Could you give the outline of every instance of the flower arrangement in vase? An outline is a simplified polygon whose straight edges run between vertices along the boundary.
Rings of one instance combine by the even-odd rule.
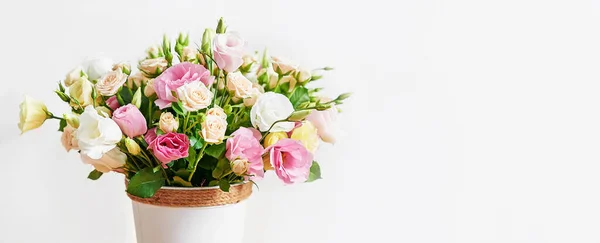
[[[206,29],[199,46],[191,45],[187,35],[180,34],[173,44],[166,36],[160,45],[150,47],[134,72],[128,62],[116,63],[106,58],[89,59],[69,72],[54,92],[71,107],[71,112],[58,116],[48,111],[44,104],[27,96],[21,105],[19,128],[23,133],[39,127],[48,119],[58,119],[62,143],[67,151],[78,151],[83,162],[94,167],[88,177],[94,181],[105,173],[114,172],[124,174],[128,182],[127,193],[140,198],[151,198],[162,187],[218,187],[226,193],[232,185],[260,180],[266,172],[272,171],[286,184],[309,182],[320,178],[320,169],[313,156],[321,141],[333,143],[335,139],[338,107],[350,94],[341,94],[332,100],[318,95],[320,88],[308,88],[315,81],[321,79],[321,73],[331,69],[326,67],[310,71],[282,59],[270,56],[266,53],[249,55],[244,50],[245,42],[238,33],[226,31],[226,27],[221,18],[216,29]]]

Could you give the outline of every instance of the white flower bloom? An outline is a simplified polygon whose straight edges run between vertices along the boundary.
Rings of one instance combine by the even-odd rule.
[[[97,80],[101,78],[102,76],[111,71],[112,71],[114,64],[112,60],[107,58],[97,57],[99,58],[92,58],[87,60],[82,63],[83,70],[88,76],[89,80]]]
[[[285,119],[295,110],[287,97],[281,94],[272,92],[268,92],[259,96],[256,102],[250,111],[251,123],[261,131],[266,133],[272,125],[270,132],[288,132],[294,128],[294,122],[279,122],[273,126],[274,122]]]
[[[127,157],[126,153],[121,152],[120,149],[115,147],[102,155],[101,158],[94,159],[85,154],[81,153],[81,158],[84,163],[93,165],[96,170],[105,173],[109,172],[114,169],[119,168],[125,165]]]
[[[111,119],[100,116],[96,110],[91,106],[87,106],[79,118],[79,127],[77,130],[76,137],[82,154],[87,156],[92,159],[99,159],[107,152],[116,147],[116,143],[120,141],[122,137],[121,131],[118,125]]]

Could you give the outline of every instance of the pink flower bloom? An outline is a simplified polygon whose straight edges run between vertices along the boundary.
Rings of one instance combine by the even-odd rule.
[[[166,70],[153,81],[154,89],[158,97],[158,98],[155,102],[159,107],[161,109],[168,107],[170,107],[172,102],[176,102],[177,98],[173,96],[173,92],[185,84],[197,81],[204,83],[208,87],[213,84],[214,78],[204,66],[187,62],[183,62],[175,65]]]
[[[339,126],[337,122],[338,112],[337,108],[334,106],[330,107],[332,108],[322,111],[313,110],[311,113],[306,119],[312,123],[317,129],[318,134],[324,142],[331,143],[336,143],[336,137],[339,136],[340,132]]]
[[[131,138],[141,135],[145,134],[147,131],[147,127],[145,118],[137,107],[131,104],[130,104],[117,108],[113,113],[112,119],[114,120],[121,129],[122,132]]]
[[[166,164],[174,160],[187,157],[190,143],[188,138],[185,134],[175,133],[170,132],[156,137],[148,146],[148,149],[151,150],[156,157],[163,165],[166,169]]]
[[[243,58],[245,41],[240,37],[238,33],[234,32],[227,32],[229,33],[220,34],[216,35],[213,41],[213,48],[214,58],[217,63],[218,67],[228,72],[233,72],[239,68],[243,63]]]
[[[299,182],[304,182],[308,179],[313,159],[313,155],[299,142],[295,140],[285,138],[278,141],[276,144],[265,149],[269,154],[271,163],[277,176],[286,184],[291,184]]]
[[[233,161],[238,158],[247,159],[250,163],[248,174],[253,175],[252,179],[260,179],[264,177],[264,167],[262,157],[264,150],[259,141],[261,137],[260,132],[253,128],[240,127],[239,129],[231,134],[231,138],[227,139],[226,146],[226,157],[229,161]]]
[[[145,140],[147,144],[149,144],[154,140],[155,140],[157,136],[156,131],[157,131],[157,127],[156,127],[149,129],[147,133],[145,134],[144,139]]]
[[[110,97],[107,101],[106,99],[106,104],[108,105],[110,109],[114,111],[115,110],[120,107],[120,104],[119,104],[117,99],[116,96],[114,96]]]

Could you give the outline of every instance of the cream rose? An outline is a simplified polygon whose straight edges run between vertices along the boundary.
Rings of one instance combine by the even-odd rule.
[[[245,175],[248,170],[250,164],[248,160],[246,159],[242,159],[238,158],[231,162],[231,168],[233,173],[239,176]]]
[[[161,114],[159,123],[159,127],[164,133],[175,132],[177,131],[179,125],[178,121],[174,118],[173,114],[169,112],[165,112]]]
[[[68,73],[65,78],[64,83],[66,87],[69,87],[76,82],[81,79],[83,71],[83,69],[81,66],[77,66]]]
[[[105,173],[109,172],[113,170],[124,166],[126,162],[127,156],[125,153],[121,152],[119,148],[114,148],[107,152],[103,154],[101,158],[94,159],[82,153],[81,156],[82,160],[84,163],[93,165],[96,170]]]
[[[189,46],[187,46],[183,48],[182,53],[182,57],[183,61],[191,62],[192,61],[197,59],[198,52],[197,49]]]
[[[141,72],[138,72],[134,74],[129,76],[127,79],[127,84],[126,84],[128,88],[133,89],[137,87],[141,87],[142,85],[148,81],[148,78],[144,76],[143,75]]]
[[[103,76],[99,79],[95,86],[99,94],[103,96],[111,96],[116,94],[121,86],[127,81],[127,75],[119,71],[111,71]]]
[[[279,80],[275,80],[271,79],[270,82],[269,86],[271,89],[276,87],[277,85],[281,85],[285,83],[289,83],[289,87],[288,92],[290,92],[293,90],[297,83],[297,80],[292,76],[287,75],[289,76],[284,76]]]
[[[227,116],[223,109],[219,107],[212,107],[214,108],[210,108],[206,113],[207,116],[216,116],[221,118],[222,119],[226,119],[227,117]]]
[[[262,92],[257,88],[252,88],[249,93],[248,96],[243,99],[243,102],[246,107],[250,107],[254,105],[256,102],[258,98],[263,92]]]
[[[178,98],[181,102],[184,109],[191,112],[206,108],[211,104],[213,98],[213,94],[202,82],[196,81],[184,85],[178,88],[177,87],[177,92]]]
[[[22,133],[40,127],[50,115],[45,104],[26,95],[24,101],[20,105],[20,112],[19,116],[20,120],[18,126]]]
[[[63,146],[66,150],[68,152],[72,149],[79,150],[79,147],[78,142],[75,135],[76,133],[76,129],[69,125],[67,125],[64,129],[61,138],[61,142]]]
[[[228,91],[232,93],[235,98],[241,99],[249,97],[250,94],[252,89],[253,89],[253,85],[251,81],[250,81],[243,75],[239,72],[235,72],[227,75],[227,87]]]
[[[70,96],[78,101],[81,107],[85,107],[93,104],[92,94],[93,88],[93,84],[88,80],[84,77],[83,77],[69,87],[69,92]],[[77,103],[72,100],[69,104],[74,107],[78,107]],[[97,97],[101,100],[100,96]]]
[[[138,67],[144,74],[144,76],[152,78],[157,76],[161,73],[167,68],[168,64],[167,60],[163,57],[157,57],[159,58],[147,59],[146,59],[140,62]]]
[[[201,134],[207,144],[218,144],[222,142],[224,138],[227,127],[227,121],[221,117],[211,115],[207,115],[203,123],[202,122],[202,127]]]
[[[305,83],[311,79],[312,75],[310,71],[305,69],[298,69],[295,76],[297,81],[298,80],[301,83]]]
[[[281,74],[288,74],[298,69],[298,65],[287,60],[280,58],[276,57],[272,57],[272,61],[273,69]]]
[[[128,75],[131,73],[131,65],[129,63],[125,62],[120,62],[122,63],[118,63],[114,65],[113,66],[112,71],[118,71],[124,73]]]
[[[147,97],[149,97],[155,94],[154,85],[154,79],[150,79],[149,81],[148,79],[146,86],[144,88],[144,95]]]

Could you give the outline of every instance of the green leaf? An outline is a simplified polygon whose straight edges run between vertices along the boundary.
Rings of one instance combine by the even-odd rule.
[[[183,108],[180,102],[173,102],[172,105],[172,109],[179,115],[183,115],[181,116],[185,115],[185,111],[186,112]]]
[[[58,132],[59,131],[63,132],[65,127],[67,126],[67,121],[64,119],[60,119],[59,126]]]
[[[217,166],[212,172],[212,176],[215,178],[220,178],[223,174],[223,169]]]
[[[127,86],[123,86],[119,92],[118,91],[118,95],[120,95],[122,100],[124,104],[121,105],[123,105],[130,104],[133,98],[133,93]],[[118,97],[117,98],[118,100]]]
[[[188,151],[188,155],[187,160],[189,163],[190,164],[195,163],[196,159],[196,149],[195,151],[194,147],[190,146]]]
[[[280,88],[281,90],[280,91],[284,92],[282,93],[287,93],[289,92],[290,84],[291,83],[287,82],[282,84],[281,83]]]
[[[319,164],[315,161],[314,160],[310,168],[310,172],[308,180],[305,182],[311,182],[319,179],[323,179],[321,177],[321,172]]]
[[[184,187],[191,187],[193,186],[190,182],[186,181],[180,177],[179,176],[175,176],[174,175],[173,180],[174,183]]]
[[[176,176],[183,178],[188,178],[190,174],[190,171],[187,170],[183,168],[178,170],[175,173]]]
[[[127,187],[127,192],[135,196],[143,198],[148,198],[153,196],[157,190],[158,190],[163,186],[165,182],[162,174],[158,171],[154,171],[153,168],[147,167],[142,170],[138,171],[131,179]]]
[[[210,156],[218,159],[219,158],[223,155],[226,149],[226,146],[224,142],[222,143],[209,146],[205,149],[205,153]]]
[[[99,179],[103,174],[102,172],[95,170],[94,170],[90,172],[88,176],[88,179],[95,180]]]
[[[301,104],[305,102],[310,101],[310,98],[308,94],[308,90],[306,88],[302,87],[297,87],[294,91],[290,97],[290,101],[293,105],[295,109],[297,107]]]
[[[229,192],[230,186],[229,181],[225,179],[223,179],[219,181],[219,187],[222,191],[227,192]]]
[[[212,171],[217,165],[217,159],[210,157],[203,157],[199,163],[198,166],[203,169]]]
[[[217,180],[214,180],[210,181],[208,185],[211,186],[215,186],[219,185],[219,181]]]

